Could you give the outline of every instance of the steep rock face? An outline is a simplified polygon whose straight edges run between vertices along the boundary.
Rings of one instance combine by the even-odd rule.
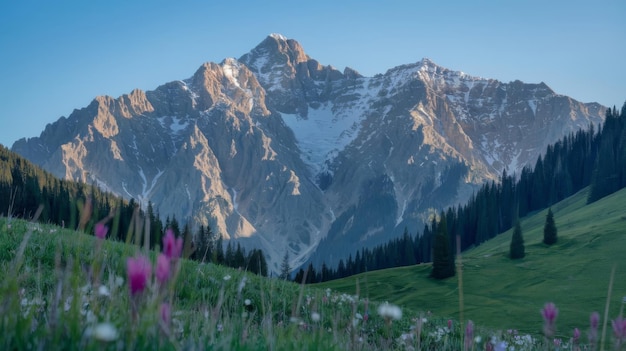
[[[348,67],[342,72],[308,57],[299,43],[279,35],[271,35],[239,60],[228,58],[220,64],[205,63],[189,79],[167,83],[150,92],[137,90],[118,98],[98,97],[88,106],[47,126],[38,138],[17,141],[12,149],[61,177],[95,183],[126,198],[133,197],[144,205],[151,200],[162,216],[175,214],[177,218],[210,225],[225,237],[239,240],[246,245],[261,247],[269,257],[270,269],[277,271],[285,251],[289,251],[293,268],[309,259],[332,264],[358,247],[381,243],[406,228],[415,233],[434,211],[465,201],[482,182],[497,178],[505,168],[508,173],[518,172],[526,164],[533,163],[548,144],[573,131],[601,122],[604,108],[597,104],[584,104],[554,93],[546,84],[505,83],[471,76],[441,67],[428,60],[393,68],[373,77],[364,77]]]

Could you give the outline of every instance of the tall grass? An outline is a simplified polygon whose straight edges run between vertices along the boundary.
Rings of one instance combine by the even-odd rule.
[[[480,312],[474,308],[471,294],[468,305],[468,283],[471,291],[476,257],[466,255],[459,262],[459,280],[448,284],[457,284],[456,305],[464,314],[460,320],[418,309],[406,308],[406,301],[398,297],[404,280],[397,281],[397,286],[371,300],[375,276],[361,276],[361,280],[354,280],[351,289],[342,293],[329,289],[299,285],[276,279],[260,277],[245,271],[173,258],[167,280],[157,275],[159,250],[150,251],[138,245],[98,239],[94,235],[15,219],[0,218],[0,349],[129,350],[385,350],[570,350],[593,349],[600,346],[598,338],[590,340],[584,335],[593,331],[586,320],[579,321],[583,336],[565,332],[547,337],[510,328],[485,327],[462,319],[476,319]],[[130,287],[127,258],[144,256],[149,260],[151,271],[145,288]],[[608,319],[607,349],[624,349],[626,324],[621,318]],[[536,329],[541,331],[541,302],[526,310],[538,320]],[[553,316],[550,328],[558,328],[558,316]]]

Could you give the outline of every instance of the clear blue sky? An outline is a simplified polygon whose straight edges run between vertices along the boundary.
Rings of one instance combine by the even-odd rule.
[[[350,66],[368,77],[398,65],[416,62],[425,56],[445,67],[474,75],[508,82],[517,79],[530,83],[546,82],[554,91],[582,101],[621,106],[626,99],[626,0],[555,1],[548,0],[396,1],[211,1],[207,0],[155,1],[82,0],[78,1],[11,0],[0,3],[0,143],[10,147],[18,138],[38,136],[47,124],[72,113],[73,109],[86,107],[96,95],[120,96],[136,88],[151,90],[166,82],[190,77],[201,64],[208,61],[220,63],[225,57],[239,57],[253,48],[269,34],[276,32],[299,41],[309,56],[339,69]]]

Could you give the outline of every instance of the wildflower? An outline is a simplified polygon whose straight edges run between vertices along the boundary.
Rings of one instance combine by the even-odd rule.
[[[472,349],[472,344],[474,336],[473,337],[474,331],[474,327],[473,323],[470,319],[467,323],[465,331],[465,335],[464,344],[465,350],[469,350]]]
[[[562,341],[561,339],[557,338],[556,337],[553,341],[553,343],[556,349],[558,350],[560,348]]]
[[[506,351],[508,346],[508,344],[504,341],[500,341],[494,345],[494,351]]]
[[[176,238],[172,229],[168,228],[165,236],[163,239],[163,252],[170,260],[175,260],[181,256],[182,250],[182,244],[183,246],[182,238]]]
[[[133,258],[127,258],[127,272],[130,292],[132,296],[142,292],[145,288],[151,275],[151,267],[150,262],[144,255],[140,255]]]
[[[451,319],[449,319],[447,320],[447,324],[448,330],[452,331],[450,330],[452,330],[453,323]]]
[[[252,302],[251,301],[250,299],[245,299],[244,301],[244,305],[246,306],[250,306]]]
[[[577,328],[575,328],[573,332],[573,342],[576,344],[578,344],[580,340],[580,336],[581,334],[579,329]]]
[[[311,320],[314,322],[319,322],[321,318],[320,314],[317,312],[312,312],[311,316]]]
[[[114,341],[118,339],[118,332],[116,328],[110,323],[100,323],[94,327],[92,331],[92,334],[95,339],[106,342],[110,342]]]
[[[590,325],[592,329],[597,329],[599,325],[599,322],[600,316],[598,312],[593,312],[590,316]]]
[[[104,296],[109,297],[110,295],[110,291],[108,287],[104,285],[100,285],[98,288],[98,295],[100,296]]]
[[[117,276],[117,274],[114,278],[114,286],[117,288],[121,287],[124,283],[124,281],[123,277]]]
[[[590,329],[588,333],[588,338],[591,345],[595,346],[598,340],[598,331],[600,316],[598,312],[593,312],[590,316]]]
[[[626,319],[624,319],[620,316],[613,320],[612,321],[612,326],[615,339],[616,343],[616,348],[619,349],[623,342],[626,341]]]
[[[227,281],[231,279],[231,276],[229,275],[227,275],[222,278],[224,279],[222,280]]]
[[[99,239],[105,239],[106,235],[108,231],[108,227],[106,226],[102,223],[97,223],[95,227],[95,236]]]
[[[556,321],[555,320],[558,315],[558,310],[555,305],[554,303],[546,303],[543,308],[541,312],[544,319],[548,324],[552,324]]]
[[[158,282],[162,285],[166,283],[169,278],[170,274],[170,259],[165,255],[161,253],[157,256],[156,270],[155,274]]]
[[[558,310],[555,305],[555,304],[550,302],[545,304],[543,309],[541,311],[545,323],[544,328],[544,333],[547,338],[553,336],[556,330],[555,321],[558,315]]]
[[[382,317],[388,320],[398,320],[402,318],[402,313],[401,309],[397,306],[392,304],[386,303],[384,303],[378,306],[378,314]]]

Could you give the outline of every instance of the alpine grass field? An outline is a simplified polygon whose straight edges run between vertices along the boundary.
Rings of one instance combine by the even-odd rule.
[[[558,243],[549,247],[542,243],[546,209],[521,220],[527,257],[513,261],[508,258],[511,231],[500,235],[480,246],[463,253],[456,277],[441,281],[428,279],[431,268],[429,264],[371,272],[314,286],[303,286],[210,264],[201,264],[178,258],[181,248],[175,241],[164,240],[162,253],[144,250],[138,245],[108,241],[97,229],[98,236],[7,217],[0,218],[0,349],[126,349],[303,350],[421,349],[425,350],[496,349],[557,349],[578,350],[601,345],[607,348],[622,348],[626,325],[619,317],[626,288],[626,267],[624,263],[626,223],[626,189],[586,206],[587,189],[552,207],[558,230]],[[595,343],[588,345],[589,316],[594,310],[601,314]],[[612,291],[607,315],[605,309],[610,282]],[[545,331],[556,327],[556,333],[544,338]],[[574,327],[582,331],[582,336],[573,336]],[[553,309],[547,302],[553,302],[558,310],[558,317]],[[135,242],[141,243],[141,235],[136,235]],[[460,299],[459,286],[464,288]]]
[[[546,301],[554,302],[559,310],[556,333],[564,339],[570,339],[574,328],[587,331],[590,313],[597,310],[603,316],[612,269],[615,268],[609,312],[608,341],[612,334],[610,320],[618,316],[626,297],[626,188],[587,206],[588,187],[580,192],[552,207],[558,231],[558,242],[552,246],[543,245],[543,230],[547,209],[520,220],[527,254],[522,260],[512,260],[508,257],[512,229],[462,254],[463,302],[463,318],[494,330],[510,330],[537,335],[542,334],[542,317],[539,311]],[[456,277],[441,281],[430,279],[431,263],[421,265],[374,271],[320,284],[316,286],[346,292],[353,291],[357,280],[363,295],[373,300],[393,302],[416,311],[429,311],[440,317],[459,319],[458,265]]]

